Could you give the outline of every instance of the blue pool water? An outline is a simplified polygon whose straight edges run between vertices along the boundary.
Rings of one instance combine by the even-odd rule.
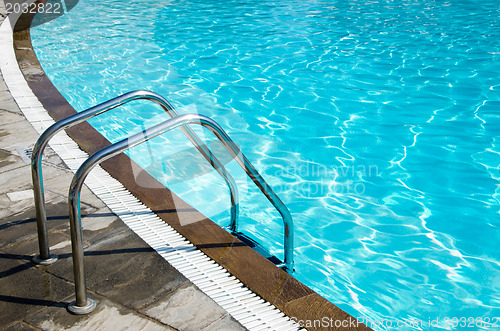
[[[57,19],[31,29],[35,51],[49,78],[78,111],[133,89],[150,89],[168,98],[181,113],[198,112],[218,121],[289,207],[296,225],[296,278],[354,316],[375,321],[421,320],[423,325],[398,329],[431,329],[427,321],[439,319],[439,327],[450,328],[445,318],[480,318],[492,321],[500,315],[500,162],[500,6],[499,0],[326,1],[299,0],[255,1],[232,0],[226,1],[145,1],[81,0],[73,10]],[[129,155],[174,192],[220,224],[227,226],[229,201],[226,185],[200,160],[195,162],[185,156],[195,154],[179,131],[130,151]],[[241,186],[241,226],[278,256],[283,256],[281,219],[232,161],[227,164]],[[92,120],[92,124],[113,142],[163,119],[161,110],[143,102]],[[198,130],[217,149],[210,134]]]

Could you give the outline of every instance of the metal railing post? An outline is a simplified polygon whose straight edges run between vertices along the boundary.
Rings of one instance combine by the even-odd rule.
[[[32,176],[37,226],[39,250],[40,254],[33,256],[33,262],[42,265],[49,265],[55,263],[58,259],[57,255],[50,253],[47,226],[46,221],[47,217],[46,212],[44,196],[44,191],[42,177],[42,168],[41,163],[42,159],[41,155],[45,146],[40,146],[40,142],[46,144],[47,140],[39,139],[33,149],[33,154],[31,162]]]
[[[51,264],[57,261],[57,256],[50,253],[47,226],[47,219],[45,203],[43,179],[42,166],[42,156],[45,148],[52,137],[59,132],[115,108],[134,100],[146,100],[151,101],[159,105],[172,118],[179,115],[170,103],[163,97],[153,92],[140,90],[127,93],[76,114],[57,122],[49,127],[38,139],[33,149],[31,163],[34,198],[37,222],[37,227],[40,253],[33,258],[34,263],[46,265]],[[181,129],[186,136],[195,146],[205,158],[212,166],[225,180],[230,192],[231,206],[231,215],[230,228],[232,232],[237,232],[237,218],[239,211],[239,200],[237,187],[234,180],[221,163],[213,154],[192,129],[184,125]]]
[[[80,208],[80,195],[83,184],[87,176],[93,168],[102,162],[126,150],[183,125],[192,124],[198,124],[208,129],[222,142],[224,146],[237,161],[238,163],[280,213],[284,222],[285,268],[288,273],[293,272],[293,239],[294,233],[292,217],[288,209],[270,187],[236,145],[218,124],[206,116],[195,114],[185,114],[170,119],[102,149],[91,156],[81,165],[73,178],[69,192],[69,211],[74,273],[75,281],[76,300],[69,305],[68,310],[76,314],[88,314],[95,308],[95,303],[87,297],[85,281],[84,258]]]

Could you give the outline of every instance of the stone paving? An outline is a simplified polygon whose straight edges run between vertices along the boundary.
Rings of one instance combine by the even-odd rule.
[[[74,289],[68,217],[67,192],[73,175],[51,149],[47,148],[43,163],[51,252],[58,254],[60,260],[51,266],[35,266],[30,260],[38,251],[38,246],[29,159],[29,150],[39,136],[25,119],[0,75],[0,330],[54,330],[67,329],[118,330],[124,329],[143,330],[245,330],[229,314],[179,273],[129,229],[93,194],[86,187],[82,193],[83,234],[85,242],[87,286],[90,297],[98,301],[98,308],[89,316],[75,316],[67,312],[66,305],[74,299]],[[0,22],[6,12],[0,7]]]

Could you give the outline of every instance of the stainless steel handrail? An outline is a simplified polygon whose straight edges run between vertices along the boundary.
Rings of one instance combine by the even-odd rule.
[[[47,228],[47,219],[43,184],[42,163],[42,156],[45,148],[51,138],[56,134],[62,130],[73,126],[115,108],[134,100],[145,100],[152,101],[159,105],[171,117],[175,117],[179,115],[170,103],[160,95],[153,92],[142,90],[137,90],[122,95],[78,113],[55,123],[46,130],[38,139],[33,149],[31,164],[33,186],[40,254],[34,257],[33,261],[38,264],[48,265],[57,261],[57,256],[50,253]],[[184,125],[181,129],[187,137],[214,168],[225,180],[230,191],[231,209],[231,214],[230,229],[233,233],[237,233],[237,218],[239,211],[239,205],[238,190],[234,180],[221,163],[212,153],[191,128]]]
[[[80,209],[80,195],[83,184],[87,176],[94,167],[104,161],[124,151],[173,129],[189,124],[198,124],[208,129],[215,135],[243,169],[280,213],[284,223],[284,235],[285,267],[287,272],[293,272],[293,239],[294,233],[292,217],[288,209],[236,145],[219,125],[214,121],[206,116],[195,114],[186,114],[175,117],[102,149],[91,156],[81,165],[73,178],[69,192],[69,212],[75,285],[76,299],[67,309],[76,314],[88,314],[95,308],[95,302],[87,298],[85,279],[83,242]]]

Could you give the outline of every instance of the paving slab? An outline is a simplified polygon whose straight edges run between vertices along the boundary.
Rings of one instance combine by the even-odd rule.
[[[198,290],[194,285],[187,283],[169,296],[141,310],[145,314],[163,322],[167,322],[178,330],[194,331],[203,330],[244,330],[229,314],[208,297]],[[190,309],[190,307],[196,307],[196,309]]]
[[[4,247],[8,245],[17,244],[21,242],[37,240],[37,229],[35,211],[33,207],[33,201],[25,203],[31,207],[20,213],[0,218],[0,236],[2,239],[0,242],[0,248]],[[65,233],[69,237],[69,231],[68,206],[66,201],[61,201],[57,203],[47,203],[47,227],[50,233],[58,232]],[[103,236],[105,235],[95,231],[87,232],[87,237],[92,238],[99,235]],[[81,212],[87,214],[96,210],[85,205]],[[14,209],[9,208],[5,210],[14,212]],[[121,229],[123,230],[127,227],[123,225]],[[117,220],[116,215],[113,219]],[[54,242],[50,241],[51,245]],[[0,197],[0,204],[2,200]]]
[[[92,207],[92,211],[91,212],[86,209],[82,209],[82,217],[81,222],[82,226],[83,240],[89,244],[94,244],[125,231],[130,229],[107,208],[97,210]],[[54,229],[70,236],[70,230],[68,214],[68,206],[66,202],[64,205],[64,210],[67,214],[59,214],[62,215],[63,222]]]
[[[3,206],[0,209],[0,224],[3,224],[5,222],[9,222],[20,218],[16,216],[22,214],[30,209],[34,208],[34,203],[33,199],[27,199],[12,201],[7,194],[12,193],[18,192],[20,191],[11,190],[11,192],[7,192],[3,194],[0,194],[0,206]],[[46,192],[45,196],[46,200],[47,210],[51,204],[56,204],[65,203],[67,206],[67,198],[59,194],[55,194],[51,192]],[[9,191],[9,189],[5,187],[5,191]],[[86,204],[82,209],[86,210]],[[0,178],[2,175],[0,173]],[[33,213],[34,216],[34,209]]]
[[[1,251],[0,257],[0,329],[22,319],[31,314],[48,307],[56,305],[61,307],[61,300],[71,295],[74,290],[73,285],[59,278],[54,277],[47,272],[47,267],[36,267],[29,261],[21,261],[16,257]]]
[[[74,176],[73,172],[68,169],[63,169],[59,167],[50,166],[52,167],[43,167],[43,181],[45,190],[48,192],[58,193],[62,195],[67,198],[69,191],[69,187],[71,183]],[[81,192],[81,200],[82,204],[90,205],[97,209],[106,208],[105,204],[99,199],[84,185]]]
[[[7,90],[7,93],[0,93],[0,111],[7,111],[9,112],[21,114],[21,112],[18,107],[16,102],[12,99],[11,95],[8,92],[4,82],[3,79],[0,82],[0,90],[6,92]]]
[[[24,122],[25,120],[24,116],[21,114],[16,112],[12,112],[8,110],[3,110],[5,111],[0,111],[0,123],[2,123],[2,126],[5,125],[20,122]]]
[[[19,167],[23,165],[19,163],[19,156],[8,150],[0,148],[0,174],[6,171],[14,169]]]
[[[23,322],[14,322],[14,323],[8,326],[3,330],[6,331],[29,331],[38,330],[38,329],[27,324]]]
[[[164,260],[158,254],[131,231],[127,230],[114,236],[109,237],[85,249],[85,261],[87,288],[128,307],[134,309],[138,309],[157,300],[161,297],[173,291],[186,282],[186,278]],[[53,273],[61,278],[69,281],[73,281],[72,259],[63,259],[57,263],[58,267]]]
[[[2,124],[0,127],[0,147],[14,152],[17,148],[23,148],[33,146],[39,136],[32,126],[28,122],[24,121],[19,121],[14,123]],[[10,114],[10,112],[2,111],[5,115],[5,113]]]
[[[8,197],[10,201],[15,202],[30,199],[34,199],[34,195],[33,190],[29,189],[25,190],[12,192],[7,193],[7,197]]]
[[[0,243],[0,249],[6,250],[10,253],[21,255],[32,256],[39,252],[37,232],[35,223],[30,221],[26,222],[25,220],[12,223],[6,223],[1,226],[0,235],[2,239]],[[53,231],[48,231],[49,241],[52,246],[66,240],[70,237],[64,233]]]
[[[43,168],[48,165],[57,167],[67,169],[66,165],[65,164],[61,159],[50,147],[51,146],[47,146],[44,152],[42,159],[42,166]]]
[[[98,306],[93,313],[85,316],[77,316],[69,314],[63,310],[55,308],[48,308],[26,319],[27,323],[43,330],[57,331],[62,330],[139,330],[154,331],[175,330],[167,325],[158,322],[124,307],[116,304],[99,296],[92,297],[97,300]]]
[[[0,186],[2,189],[2,193],[7,193],[11,192],[27,190],[32,188],[31,177],[31,171],[29,165],[23,165],[23,166],[4,172],[0,176]]]

